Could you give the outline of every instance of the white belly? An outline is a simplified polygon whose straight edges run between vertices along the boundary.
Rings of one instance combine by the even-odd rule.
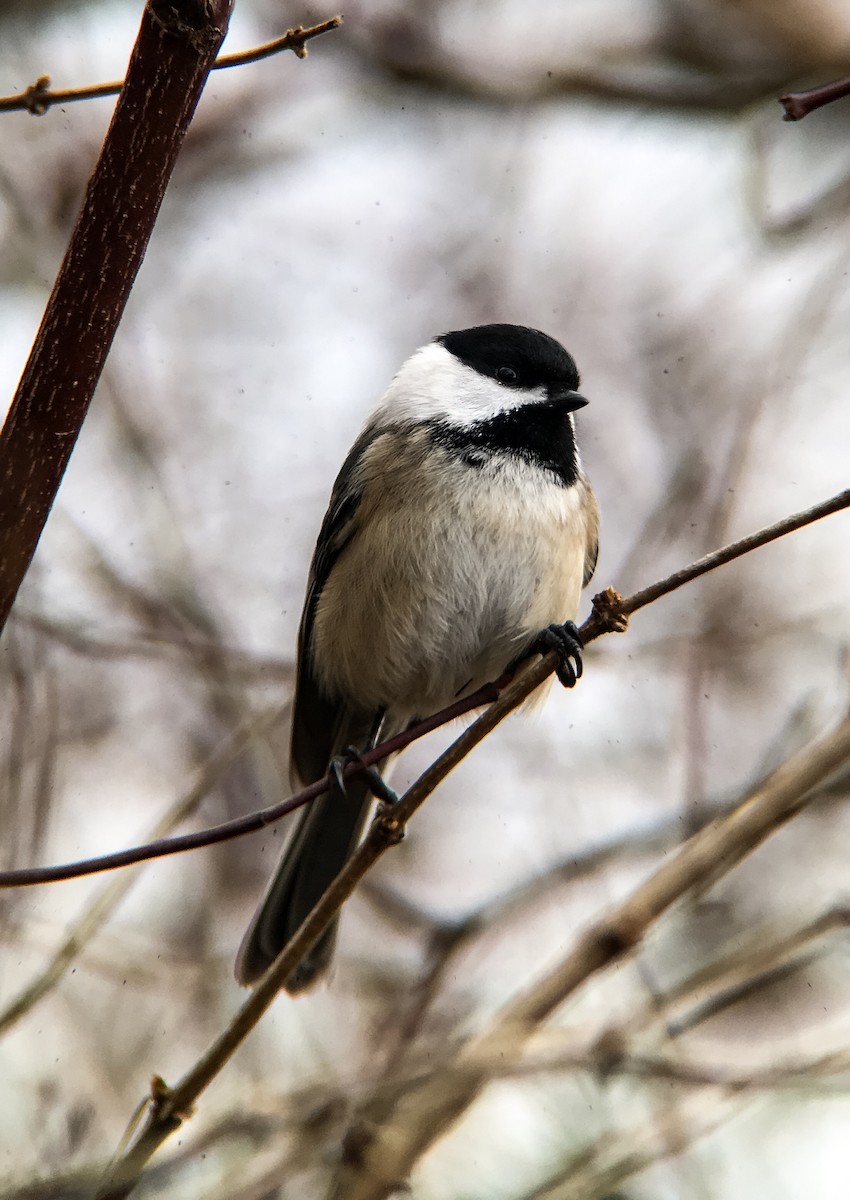
[[[482,468],[423,471],[421,462],[405,464],[396,447],[390,488],[379,475],[366,487],[352,538],[333,567],[317,606],[312,640],[314,669],[324,685],[360,707],[386,707],[411,715],[426,715],[451,702],[458,695],[498,676],[544,626],[576,617],[588,535],[582,502],[586,482],[567,489],[532,466],[512,459],[496,460]]]

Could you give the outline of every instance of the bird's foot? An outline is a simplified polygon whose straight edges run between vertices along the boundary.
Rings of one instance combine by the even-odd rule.
[[[564,687],[573,687],[582,674],[583,669],[582,656],[583,646],[578,628],[572,620],[560,624],[553,624],[542,630],[535,640],[532,649],[543,656],[553,650],[558,653],[560,661],[556,669],[558,679]]]
[[[346,780],[344,774],[345,767],[354,763],[359,764],[373,795],[381,801],[390,806],[397,804],[399,799],[398,794],[386,783],[376,766],[364,764],[360,751],[350,745],[343,753],[331,759],[328,770],[331,785],[342,798],[347,798]]]

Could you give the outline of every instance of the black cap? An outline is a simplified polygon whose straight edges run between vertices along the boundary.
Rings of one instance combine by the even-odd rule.
[[[525,389],[556,385],[561,389],[575,391],[579,385],[579,374],[574,360],[558,341],[538,330],[512,324],[490,324],[442,334],[434,339],[461,361],[481,374],[495,379],[506,387]]]

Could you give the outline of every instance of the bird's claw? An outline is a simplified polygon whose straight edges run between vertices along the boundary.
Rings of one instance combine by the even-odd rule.
[[[397,804],[399,799],[398,794],[386,783],[377,767],[365,764],[361,754],[356,747],[348,746],[343,753],[335,756],[331,759],[328,770],[332,785],[343,798],[347,797],[347,790],[344,772],[346,766],[353,763],[360,765],[362,773],[365,777],[374,796],[389,806]]]
[[[555,651],[559,656],[559,662],[556,671],[559,680],[564,687],[573,687],[583,671],[582,655],[583,647],[579,631],[574,622],[568,621],[561,624],[553,624],[542,630],[536,638],[533,649],[542,655]]]

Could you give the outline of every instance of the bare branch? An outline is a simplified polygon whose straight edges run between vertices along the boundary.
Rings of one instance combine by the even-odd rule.
[[[491,704],[430,769],[413,786],[391,818],[403,824],[450,771],[480,742],[485,736],[553,673],[558,656],[552,651],[544,657],[530,661],[512,680],[504,677],[363,754],[359,761],[345,765],[345,779],[403,749],[414,741],[485,704]],[[26,868],[0,872],[0,888],[27,886],[69,879],[211,845],[261,830],[328,791],[328,779],[321,779],[273,806],[207,829],[86,860],[52,867]],[[779,521],[706,556],[625,599],[610,588],[594,598],[594,611],[579,631],[585,645],[607,632],[623,630],[626,616],[699,577],[767,543],[850,506],[850,488],[832,498]]]
[[[121,80],[71,89],[50,91],[50,75],[43,75],[21,93],[0,98],[0,112],[25,110],[34,115],[44,115],[51,106],[120,94],[125,81]],[[313,38],[337,28],[342,24],[342,16],[337,15],[308,28],[300,26],[293,27],[280,37],[249,50],[220,57],[214,62],[211,69],[215,70],[245,65],[255,62],[287,50],[292,50],[298,58],[306,58],[308,54],[306,43]]]
[[[803,805],[805,794],[850,754],[850,721],[831,738],[785,765],[755,798],[693,837],[680,852],[609,918],[593,927],[559,968],[506,1010],[490,1034],[472,1045],[451,1068],[451,1087],[441,1072],[423,1087],[405,1135],[389,1154],[378,1136],[359,1158],[365,1168],[352,1179],[364,1197],[381,1196],[403,1175],[424,1147],[461,1113],[486,1081],[478,1072],[457,1069],[469,1054],[487,1048],[489,1039],[517,1029],[517,1054],[536,1024],[587,978],[629,951],[650,925],[687,890],[725,872]],[[497,698],[466,731],[429,766],[393,808],[382,807],[366,838],[262,979],[231,1023],[174,1089],[158,1080],[150,1098],[144,1126],[131,1148],[115,1165],[100,1195],[113,1200],[128,1194],[150,1156],[181,1123],[201,1093],[259,1021],[291,973],[375,861],[402,838],[406,822],[462,758],[554,671],[558,655],[551,653],[528,664],[507,682],[502,680],[373,751],[346,769],[350,774],[488,699]],[[848,491],[725,547],[624,600],[611,590],[596,599],[594,611],[581,630],[585,642],[623,626],[624,616],[737,557],[850,504]],[[279,805],[204,834],[171,839],[90,862],[86,869],[102,869],[218,840],[268,824],[323,791],[328,783],[321,781]],[[6,886],[81,873],[77,864],[65,868],[3,873],[0,882]]]
[[[104,635],[96,627],[49,617],[41,612],[24,612],[19,604],[10,619],[10,626],[30,629],[40,636],[57,644],[70,653],[92,660],[107,659],[158,658],[179,660],[185,657],[205,657],[217,651],[225,665],[229,677],[242,683],[273,680],[291,686],[294,674],[293,659],[257,655],[237,645],[222,643],[193,630],[147,630],[122,637]]]
[[[99,872],[126,867],[144,861],[209,846],[264,829],[326,792],[329,786],[327,778],[323,778],[282,801],[268,807],[204,830],[168,838],[161,838],[146,844],[110,854],[62,865],[0,871],[0,889],[58,882]],[[397,752],[437,728],[452,721],[499,695],[498,685],[485,686],[473,695],[457,703],[362,755],[357,762],[346,764],[342,774],[345,779]]]
[[[154,227],[164,193],[212,63],[226,34],[233,0],[171,0],[152,0],[145,7],[123,88],[34,344],[0,436],[0,631],[4,626],[43,529],[83,423]]]
[[[213,65],[213,70],[246,65],[291,49],[301,60],[308,56],[307,41],[340,27],[343,22],[342,15],[336,15],[307,28],[299,25],[290,29],[282,36],[252,49],[220,57]]]
[[[780,768],[761,788],[723,819],[698,832],[639,889],[582,937],[571,954],[543,980],[507,1007],[489,1033],[471,1043],[444,1071],[439,1071],[413,1096],[404,1101],[391,1130],[377,1130],[371,1143],[359,1148],[356,1167],[346,1163],[337,1195],[366,1200],[386,1196],[407,1173],[422,1151],[472,1103],[487,1078],[468,1068],[469,1056],[488,1051],[491,1037],[501,1043],[508,1034],[514,1036],[517,1056],[537,1025],[587,979],[625,955],[668,908],[693,888],[704,887],[724,874],[805,805],[811,791],[850,759],[850,718],[828,738],[807,748]],[[554,669],[556,655],[550,654],[523,669],[498,698],[410,787],[395,807],[380,810],[365,839],[264,976],[231,1023],[173,1089],[161,1083],[150,1098],[147,1121],[135,1143],[115,1167],[103,1196],[113,1200],[128,1194],[147,1160],[190,1112],[196,1100],[271,1005],[291,973],[374,862],[403,836],[404,824],[459,761]],[[754,536],[758,545],[770,539],[764,531]],[[714,565],[729,560],[719,551]]]
[[[778,98],[784,110],[783,119],[787,121],[799,121],[814,111],[837,100],[850,95],[850,77],[844,77],[838,80],[806,90],[784,94]]]
[[[669,1036],[679,1037],[744,999],[811,963],[825,952],[821,944],[837,931],[844,933],[850,925],[850,911],[839,905],[791,933],[776,939],[767,939],[763,931],[742,949],[735,950],[693,974],[666,994],[658,997],[654,1016],[663,1016]]]
[[[626,1126],[598,1137],[592,1145],[575,1155],[560,1170],[553,1173],[543,1186],[525,1194],[520,1200],[576,1200],[619,1195],[619,1186],[642,1171],[662,1161],[684,1154],[699,1140],[716,1131],[734,1112],[738,1104],[726,1095],[719,1095],[713,1103],[707,1103],[703,1092],[691,1097],[676,1093],[664,1113],[654,1114],[637,1125]]]
[[[669,1056],[632,1053],[608,1054],[608,1046],[577,1049],[558,1046],[566,1040],[563,1031],[548,1039],[537,1034],[534,1050],[519,1060],[514,1056],[515,1044],[510,1040],[503,1048],[489,1047],[489,1056],[478,1058],[468,1064],[469,1069],[485,1073],[488,1079],[517,1078],[552,1072],[583,1072],[598,1076],[623,1076],[664,1081],[694,1088],[717,1088],[732,1091],[809,1087],[817,1081],[846,1090],[850,1073],[850,1052],[845,1048],[829,1051],[820,1055],[772,1062],[768,1065],[743,1066],[739,1064],[699,1061],[682,1062]],[[420,1080],[427,1081],[430,1071],[428,1065],[422,1063]]]
[[[665,578],[619,601],[608,600],[608,609],[613,604],[611,613],[594,614],[582,628],[582,639],[586,643],[608,630],[612,618],[619,614],[627,616],[699,577],[785,535],[825,517],[850,507],[850,489],[846,489],[830,499],[794,514],[711,553]]]

